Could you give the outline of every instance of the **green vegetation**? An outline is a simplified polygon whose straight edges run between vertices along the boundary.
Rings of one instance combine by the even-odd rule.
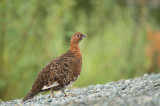
[[[80,43],[80,46],[83,58],[83,67],[81,76],[73,86],[74,87],[81,87],[93,84],[101,83],[101,84],[122,79],[131,78],[142,75],[145,73],[155,72],[159,72],[160,68],[160,65],[156,65],[152,71],[151,67],[159,62],[153,61],[152,56],[148,56],[147,48],[150,43],[149,39],[147,38],[148,30],[151,31],[154,29],[158,30],[160,23],[160,5],[159,1],[129,0],[75,0],[47,0],[43,1],[35,0],[1,0],[0,3],[0,97],[3,101],[24,97],[31,88],[32,84],[40,70],[51,60],[67,51],[69,46],[70,37],[76,32],[82,32],[88,36]],[[155,51],[159,56],[160,52]]]

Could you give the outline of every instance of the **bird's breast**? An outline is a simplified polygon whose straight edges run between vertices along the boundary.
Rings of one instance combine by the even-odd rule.
[[[76,77],[78,77],[80,74],[82,67],[82,62],[81,58],[79,58],[75,60],[72,67],[73,76]]]

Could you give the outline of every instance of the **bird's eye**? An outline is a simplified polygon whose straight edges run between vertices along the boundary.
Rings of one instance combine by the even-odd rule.
[[[76,35],[76,37],[80,37],[80,35]]]

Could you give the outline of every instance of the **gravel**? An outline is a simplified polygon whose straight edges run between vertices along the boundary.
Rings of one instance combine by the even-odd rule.
[[[88,105],[93,106],[116,106],[160,106],[160,73],[158,74],[145,74],[141,77],[125,80],[121,80],[117,82],[110,82],[106,84],[102,85],[99,84],[95,85],[91,85],[87,87],[83,88],[75,89],[70,89],[72,90],[67,89],[66,92],[69,94],[75,95],[73,96],[64,97],[63,93],[59,92],[58,91],[55,95],[59,98],[53,98],[49,95],[51,94],[43,95],[39,94],[41,95],[36,96],[32,99],[23,103],[21,103],[21,99],[13,100],[5,102],[1,102],[0,105],[3,106],[13,106],[17,105],[28,106],[45,106],[43,105],[50,106],[78,106],[76,105],[84,106]]]

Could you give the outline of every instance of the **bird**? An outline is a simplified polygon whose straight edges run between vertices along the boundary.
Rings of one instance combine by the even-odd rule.
[[[59,91],[59,90],[63,92],[65,97],[69,95],[65,92],[65,90],[68,86],[73,84],[79,77],[81,72],[82,66],[82,58],[81,53],[79,47],[79,43],[82,39],[86,37],[87,36],[79,32],[76,33],[72,35],[70,42],[70,47],[68,51],[60,56],[50,61],[39,73],[33,84],[31,89],[27,95],[22,99],[22,102],[24,102],[31,99],[36,95],[41,92],[46,91],[50,91],[51,89],[51,96],[55,98],[54,91]]]

